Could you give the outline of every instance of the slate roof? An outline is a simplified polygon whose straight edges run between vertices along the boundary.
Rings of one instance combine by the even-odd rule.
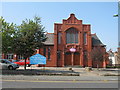
[[[103,44],[97,36],[96,34],[92,34],[92,46],[107,46]],[[54,45],[54,33],[48,33],[47,36],[48,37],[46,41],[43,43],[46,45]]]
[[[97,36],[96,34],[92,34],[92,46],[107,46],[103,44]]]
[[[48,33],[46,37],[47,37],[47,40],[43,43],[46,45],[54,45],[54,33]]]

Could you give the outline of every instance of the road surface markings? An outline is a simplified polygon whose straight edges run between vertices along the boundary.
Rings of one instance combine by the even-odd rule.
[[[70,80],[72,81],[42,81],[30,80],[1,80],[3,81],[7,81],[10,82],[8,81],[12,82],[10,81],[17,82],[50,82],[54,83],[52,82],[57,83],[80,83],[80,82],[84,83],[88,82],[86,83],[93,83],[100,82],[98,83],[102,82],[106,83],[111,82],[116,82],[118,81],[113,81],[105,80],[93,81],[86,81],[88,80],[83,81],[79,81],[75,80],[77,81],[73,80],[74,81]]]

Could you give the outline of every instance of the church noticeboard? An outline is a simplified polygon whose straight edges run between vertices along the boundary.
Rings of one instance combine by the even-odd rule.
[[[45,56],[38,54],[36,54],[30,57],[30,64],[46,64],[46,57],[43,57]]]

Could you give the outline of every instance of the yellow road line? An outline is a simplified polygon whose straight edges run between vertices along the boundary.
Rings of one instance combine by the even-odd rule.
[[[72,80],[74,81],[70,80],[72,81],[41,81],[29,80],[1,80],[3,81],[7,81],[10,82],[8,81],[19,82],[51,82],[52,84],[52,82],[56,83],[60,82],[58,83],[74,83],[72,82],[77,83],[81,83],[79,82],[87,83],[85,82],[90,83],[103,82],[106,83],[110,81],[106,80],[96,81],[78,81]],[[113,81],[111,82],[115,82],[117,81]]]

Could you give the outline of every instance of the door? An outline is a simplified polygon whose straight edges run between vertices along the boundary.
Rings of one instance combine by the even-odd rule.
[[[71,52],[66,52],[65,55],[65,61],[64,62],[65,66],[72,65],[71,62]]]
[[[79,52],[75,52],[74,55],[74,61],[73,65],[80,65],[80,53]]]

